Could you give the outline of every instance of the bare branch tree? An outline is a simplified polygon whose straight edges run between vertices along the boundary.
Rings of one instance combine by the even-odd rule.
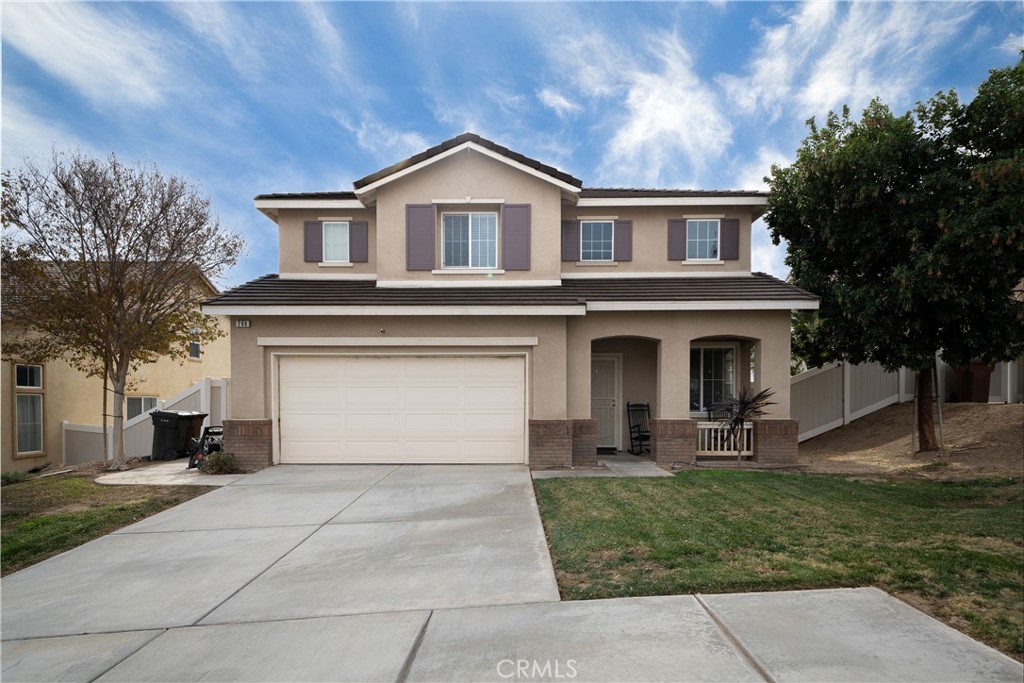
[[[154,165],[128,166],[112,154],[106,159],[93,159],[79,152],[54,154],[48,168],[26,161],[22,169],[4,174],[2,262],[8,295],[4,303],[4,316],[24,333],[4,343],[3,356],[31,363],[61,358],[90,376],[106,376],[113,391],[113,453],[108,455],[114,469],[126,468],[122,434],[124,394],[131,372],[161,356],[185,359],[191,341],[208,342],[222,335],[215,318],[203,315],[198,307],[215,280],[237,261],[245,246],[240,235],[222,228],[207,197],[185,179],[163,176]]]

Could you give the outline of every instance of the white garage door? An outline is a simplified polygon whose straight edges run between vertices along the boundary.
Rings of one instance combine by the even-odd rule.
[[[282,356],[279,365],[280,462],[285,463],[523,463],[525,459],[525,359],[521,357],[443,356],[320,356]]]

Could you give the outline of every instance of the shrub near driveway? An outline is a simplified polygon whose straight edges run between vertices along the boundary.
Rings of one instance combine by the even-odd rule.
[[[2,536],[2,574],[8,574],[41,561],[192,498],[207,492],[207,487],[191,486],[120,486],[96,484],[89,475],[63,475],[37,478],[3,487],[0,532]]]
[[[867,482],[829,476],[727,471],[682,472],[673,478],[576,478],[537,480],[535,484],[563,598],[586,599],[647,595],[762,591],[874,585],[903,598],[957,628],[1019,659],[1024,655],[1024,514],[1024,484],[1019,478],[963,482],[907,481]]]

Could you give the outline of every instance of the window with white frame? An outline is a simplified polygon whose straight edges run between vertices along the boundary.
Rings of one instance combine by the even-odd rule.
[[[497,212],[470,212],[466,213],[443,213],[443,268],[474,268],[495,269],[497,264]]]
[[[201,360],[201,343],[198,339],[198,335],[202,332],[199,328],[193,328],[191,331],[193,336],[197,337],[191,341],[190,340],[188,357],[192,360]]]
[[[16,454],[42,453],[43,449],[43,369],[41,365],[15,364],[15,372]]]
[[[719,245],[720,223],[718,219],[687,219],[687,260],[719,260]]]
[[[126,398],[126,416],[129,420],[142,414],[149,412],[157,407],[157,397],[147,396],[130,396]]]
[[[346,263],[350,261],[350,247],[349,222],[324,222],[323,224],[323,246],[322,261],[327,263],[334,262]]]
[[[580,232],[580,255],[582,261],[613,261],[613,231],[614,223],[610,221],[582,221]]]
[[[696,413],[705,412],[714,406],[735,396],[736,358],[736,346],[714,346],[691,347],[690,356],[690,411]]]

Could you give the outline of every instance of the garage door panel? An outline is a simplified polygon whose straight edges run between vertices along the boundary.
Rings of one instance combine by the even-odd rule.
[[[345,462],[350,463],[523,463],[525,450],[525,358],[519,357],[441,356],[320,356],[283,357],[279,366],[280,462],[291,463]]]

